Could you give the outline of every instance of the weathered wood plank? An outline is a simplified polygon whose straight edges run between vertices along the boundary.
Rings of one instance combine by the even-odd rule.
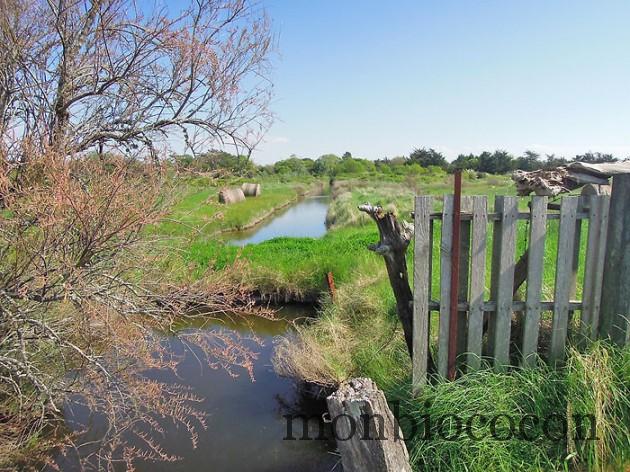
[[[599,238],[598,247],[597,262],[595,266],[594,284],[592,290],[592,301],[591,336],[592,340],[596,338],[599,332],[600,321],[601,317],[601,306],[603,289],[604,269],[605,271],[606,246],[609,224],[610,196],[600,196]]]
[[[430,227],[431,223],[429,216],[432,209],[432,196],[416,196],[415,204],[414,232],[415,236],[414,249],[414,307],[413,330],[413,352],[412,385],[413,393],[417,394],[426,383],[428,363],[429,319],[430,321],[429,305],[431,286],[431,252],[432,241]]]
[[[578,197],[578,206],[576,214],[576,218],[573,248],[573,256],[571,266],[570,290],[569,299],[572,299],[576,298],[577,290],[577,281],[579,269],[580,249],[582,238],[582,220],[577,218],[577,214],[585,212],[588,198],[582,195]],[[568,319],[568,326],[570,327],[573,325],[574,311],[569,308]]]
[[[580,343],[583,347],[589,340],[595,339],[597,332],[597,324],[600,304],[605,252],[605,235],[608,223],[608,208],[611,197],[592,195],[588,199],[589,222],[583,288],[583,306],[580,327]]]
[[[473,198],[472,221],[471,260],[470,283],[470,304],[468,320],[467,355],[466,363],[469,370],[475,370],[480,367],[482,350],[483,326],[483,308],[485,285],[487,234],[487,197],[481,196]]]
[[[504,370],[509,363],[509,355],[512,309],[514,272],[515,266],[515,254],[518,208],[518,201],[517,197],[497,196],[495,200],[495,211],[501,214],[502,218],[495,230],[495,235],[493,261],[493,286],[497,307],[492,320],[491,352],[495,369],[499,371]]]
[[[471,239],[471,227],[472,221],[461,221],[460,232],[460,263],[458,287],[458,302],[468,301],[470,264]],[[457,337],[457,362],[459,368],[465,361],[463,354],[467,351],[468,312],[465,310],[458,310]],[[461,212],[472,212],[473,197],[469,196],[461,196]]]
[[[453,217],[453,195],[444,195],[442,226],[441,230],[440,265],[440,306],[437,366],[439,375],[446,377],[448,369],[448,336],[450,321],[450,288],[451,268]]]
[[[499,213],[493,212],[488,214],[488,222],[500,221],[501,217]],[[519,212],[517,218],[519,220],[530,220],[530,212]],[[547,220],[560,220],[560,214],[556,212],[548,213]],[[584,219],[588,219],[588,212],[585,211],[583,212],[578,211],[576,218],[577,220]],[[442,220],[442,213],[431,213],[431,220]],[[472,214],[462,214],[461,219],[463,221],[472,220]],[[549,204],[548,208],[551,206],[554,204]]]
[[[521,352],[522,356],[522,365],[529,367],[535,365],[538,345],[541,311],[542,285],[543,280],[545,243],[547,216],[547,197],[541,196],[533,196],[531,203],[531,215],[529,236],[528,253],[526,303]]]
[[[549,359],[552,365],[557,364],[564,359],[566,341],[567,337],[569,308],[574,253],[573,252],[575,237],[574,233],[576,229],[576,216],[578,205],[578,197],[563,197],[561,205],[561,214],[559,227],[554,298],[554,309]]]
[[[434,271],[434,264],[433,259],[435,254],[440,252],[435,250],[435,245],[436,241],[434,237],[435,233],[435,224],[434,220],[430,220],[430,233],[429,237],[430,245],[429,276],[429,305],[431,305],[431,301],[434,291],[434,281],[433,277]],[[432,316],[439,316],[439,308],[437,309],[438,313],[436,314],[431,312],[431,307],[429,307],[429,319],[428,321],[429,325],[427,335],[427,340],[430,359],[432,354],[431,351],[432,347],[431,338]],[[433,358],[438,357],[435,354]]]
[[[606,243],[605,270],[603,280],[601,307],[601,323],[600,334],[621,345],[625,342],[628,326],[627,320],[630,315],[630,249],[630,187],[630,174],[620,174],[613,177],[609,214],[609,222]]]
[[[434,221],[430,219],[429,234],[430,248],[429,248],[431,256],[429,260],[429,298],[431,299],[433,292],[433,267],[434,245],[434,237],[435,231],[434,226]]]
[[[494,302],[494,309],[488,313],[487,340],[483,354],[485,356],[491,358],[494,354],[495,327],[496,309],[496,304],[499,280],[499,265],[501,245],[501,231],[503,214],[502,209],[503,202],[498,203],[495,196],[494,208],[495,212],[494,214],[498,216],[498,219],[493,220],[492,231],[492,242],[490,284],[491,282],[490,293],[490,301]]]
[[[526,309],[526,301],[514,300],[512,303],[512,312],[523,311]],[[492,312],[496,311],[496,302],[492,300],[484,301],[482,306],[484,312]],[[541,301],[540,303],[542,312],[549,311],[553,311],[554,307],[554,301]],[[569,305],[570,309],[576,311],[582,309],[582,301],[570,300]],[[429,303],[430,310],[440,311],[440,303],[435,300],[431,300]],[[460,302],[458,305],[458,310],[464,311],[469,309],[469,304],[465,302]]]

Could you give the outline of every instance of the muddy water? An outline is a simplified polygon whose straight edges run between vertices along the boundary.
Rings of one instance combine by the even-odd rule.
[[[325,221],[329,200],[329,196],[308,196],[294,205],[280,211],[271,218],[250,230],[232,233],[225,233],[224,238],[231,244],[241,246],[260,242],[277,237],[312,237],[317,238],[322,236],[326,233]]]
[[[271,364],[274,337],[285,334],[289,328],[288,320],[311,315],[305,308],[286,307],[279,312],[281,320],[276,321],[254,318],[214,321],[180,327],[185,332],[203,330],[209,332],[216,330],[235,332],[244,337],[241,342],[260,354],[254,365],[254,381],[243,371],[236,379],[222,369],[213,370],[198,360],[197,356],[183,345],[179,337],[172,336],[167,340],[174,352],[186,355],[177,370],[179,381],[192,388],[193,392],[206,399],[198,407],[208,414],[208,430],[200,435],[200,442],[198,448],[193,450],[185,436],[177,446],[178,452],[184,459],[178,462],[169,464],[150,464],[146,467],[138,467],[138,471],[279,471],[330,471],[339,458],[329,452],[334,451],[334,444],[323,441],[291,441],[283,440],[286,434],[286,421],[282,416],[297,411],[311,414],[320,413],[324,405],[304,398],[297,389],[293,381],[277,376]],[[253,333],[258,339],[247,339]]]

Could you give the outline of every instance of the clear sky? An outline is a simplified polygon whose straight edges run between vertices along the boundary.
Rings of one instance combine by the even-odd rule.
[[[325,153],[350,151],[353,155],[372,159],[407,154],[415,147],[433,147],[445,153],[450,160],[463,153],[502,149],[518,154],[527,149],[569,157],[588,150],[612,153],[620,157],[630,157],[630,1],[474,0],[395,1],[263,0],[278,37],[278,56],[273,74],[276,95],[271,108],[278,115],[264,142],[252,155],[257,163],[269,163],[295,154],[313,158]]]

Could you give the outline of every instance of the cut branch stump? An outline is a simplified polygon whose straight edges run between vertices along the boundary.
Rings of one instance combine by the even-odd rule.
[[[341,456],[344,472],[411,472],[409,457],[398,422],[389,408],[385,396],[370,378],[355,378],[343,383],[338,390],[327,398],[327,403],[332,422],[332,426]]]

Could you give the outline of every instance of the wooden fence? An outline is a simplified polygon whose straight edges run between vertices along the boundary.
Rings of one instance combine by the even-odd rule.
[[[567,196],[562,198],[559,210],[549,210],[547,197],[528,197],[529,211],[519,211],[519,197],[499,196],[495,197],[493,213],[488,211],[487,196],[467,197],[461,199],[460,237],[460,259],[457,336],[458,369],[462,371],[480,368],[482,360],[487,360],[499,371],[511,364],[534,365],[539,355],[555,365],[564,359],[570,325],[577,326],[577,332],[581,339],[593,339],[598,331],[610,200],[610,196]],[[447,376],[448,358],[452,239],[453,227],[453,196],[445,196],[442,212],[434,213],[432,196],[418,196],[415,200],[415,230],[413,383],[416,390],[426,382],[428,354],[431,347],[431,312],[439,312],[436,354],[436,367],[440,375]],[[526,283],[524,301],[515,299],[513,293],[516,264],[518,227],[521,220],[528,221]],[[431,298],[433,272],[437,269],[432,265],[436,221],[441,221],[439,263],[439,299]],[[555,280],[552,300],[542,299],[544,267],[555,263]],[[546,312],[553,312],[550,337],[545,343],[545,352],[541,352],[539,338],[542,314]],[[545,260],[545,244],[552,244],[549,229],[551,224],[557,225],[557,250],[554,261]],[[579,270],[582,223],[588,220],[588,227],[583,272]],[[516,342],[511,332],[515,312],[519,317],[520,334]],[[584,273],[581,299],[575,300],[579,273]],[[487,274],[490,282],[489,298],[485,295]],[[575,311],[580,311],[580,318],[572,320]],[[490,257],[490,270],[486,270],[487,257]],[[491,226],[492,232],[491,249],[489,230]]]

